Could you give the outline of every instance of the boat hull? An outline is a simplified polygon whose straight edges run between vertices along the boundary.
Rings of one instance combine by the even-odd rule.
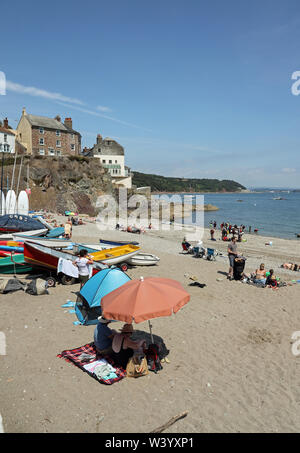
[[[156,256],[151,254],[143,253],[138,253],[126,261],[129,264],[136,266],[150,266],[155,265],[161,260]]]
[[[99,240],[101,244],[109,245],[114,246],[118,246],[129,245],[134,245],[138,246],[139,244],[139,243],[135,241],[129,242],[131,241],[115,241],[103,240],[101,239]]]
[[[60,250],[56,250],[52,248],[42,245],[31,242],[24,242],[24,256],[25,262],[36,268],[39,268],[51,271],[57,270],[59,259],[61,258],[73,261],[78,257],[70,252]],[[93,267],[99,271],[106,267],[99,263],[94,263]]]
[[[19,255],[14,255],[4,258],[3,257],[0,261],[0,274],[12,274],[17,273],[15,274],[27,273],[31,271],[32,267],[25,262],[24,256],[25,255],[21,254]]]

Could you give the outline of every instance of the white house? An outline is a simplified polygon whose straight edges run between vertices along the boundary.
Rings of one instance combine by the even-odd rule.
[[[107,168],[112,177],[112,183],[128,188],[132,188],[132,176],[129,168],[125,164],[124,148],[118,143],[114,140],[108,137],[107,136],[104,140],[100,134],[97,135],[97,142],[92,149],[87,152],[86,155],[96,158],[100,159],[103,167]]]
[[[3,123],[3,127],[0,127],[0,152],[11,153],[15,153],[15,148],[16,132],[11,129],[8,128],[8,122],[7,118],[6,118]]]

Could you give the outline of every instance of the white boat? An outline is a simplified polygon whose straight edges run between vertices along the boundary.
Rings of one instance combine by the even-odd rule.
[[[139,266],[147,266],[156,265],[160,260],[161,259],[152,254],[140,252],[135,255],[129,258],[126,262],[132,265]]]
[[[48,229],[40,229],[38,230],[27,231],[23,232],[13,233],[12,237],[13,236],[15,240],[22,240],[19,238],[37,237],[47,233],[48,231]]]
[[[40,237],[35,238],[33,237],[23,237],[24,240],[33,244],[42,245],[50,248],[61,249],[73,249],[74,244],[75,243],[70,240],[62,239],[52,239]],[[19,235],[18,240],[22,240],[21,235],[20,237]]]

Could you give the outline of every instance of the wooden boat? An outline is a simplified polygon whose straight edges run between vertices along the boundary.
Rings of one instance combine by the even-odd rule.
[[[29,216],[13,214],[8,214],[0,216],[0,231],[6,232],[10,232],[14,233],[19,232],[30,231],[34,230],[34,231],[42,229],[43,225],[39,220],[33,219]]]
[[[136,266],[147,266],[156,265],[160,260],[161,259],[152,254],[140,252],[130,258],[126,261],[128,264]]]
[[[131,241],[112,241],[101,239],[99,240],[101,244],[115,246],[115,247],[129,244],[134,245],[139,245],[139,243],[135,241],[129,242]]]
[[[23,232],[15,233],[13,233],[13,237],[16,241],[21,240],[25,238],[32,237],[37,237],[42,236],[42,235],[47,233],[48,231],[48,229],[44,229],[46,228],[42,229]]]
[[[74,261],[77,257],[73,251],[65,250],[60,250],[30,241],[26,241],[24,244],[24,256],[25,262],[33,266],[52,270],[57,268],[59,258],[67,259]],[[90,253],[94,261],[93,267],[100,270],[106,267],[105,265],[109,266],[124,262],[133,255],[137,254],[140,249],[139,247],[131,245],[125,245],[127,246],[118,247],[111,249],[107,249]]]
[[[8,251],[0,250],[0,258],[6,257],[10,257],[11,255],[11,251]],[[19,254],[22,253],[23,255],[23,249],[22,252],[14,252],[14,256]]]
[[[127,262],[127,259],[134,256],[140,251],[140,247],[131,244],[127,244],[119,247],[116,247],[95,252],[89,253],[95,261],[107,264],[108,266],[117,264],[121,262]]]
[[[24,242],[24,256],[25,262],[29,264],[34,267],[49,270],[57,270],[59,258],[61,258],[73,261],[78,257],[73,253],[69,251],[63,250],[57,250],[53,248],[31,242]],[[102,270],[107,267],[101,263],[95,262],[93,266],[96,271]]]
[[[38,238],[32,237],[23,237],[24,241],[38,244],[43,245],[49,247],[61,249],[59,248],[71,248],[75,244],[72,241],[64,239],[50,239],[46,237],[36,237]],[[20,235],[19,238],[21,239]]]
[[[18,273],[16,274],[30,272],[33,268],[25,262],[25,259],[23,254],[17,254],[15,255],[13,254],[5,258],[0,259],[0,274],[11,274]]]

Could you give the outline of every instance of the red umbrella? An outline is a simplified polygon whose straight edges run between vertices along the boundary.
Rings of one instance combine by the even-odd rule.
[[[155,318],[169,316],[173,313],[177,313],[190,300],[190,296],[179,282],[171,279],[150,277],[145,278],[141,277],[140,280],[131,280],[102,298],[101,304],[102,310],[102,315],[107,319],[112,319],[122,321],[126,323],[138,323]],[[151,326],[149,322],[150,328],[151,332]]]

